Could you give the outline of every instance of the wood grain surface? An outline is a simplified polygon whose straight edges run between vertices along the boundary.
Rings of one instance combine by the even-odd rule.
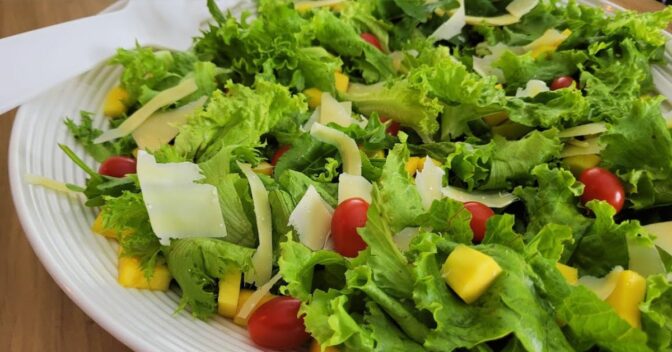
[[[0,115],[0,212],[0,351],[129,351],[126,347],[101,328],[78,308],[61,290],[50,277],[31,249],[19,224],[11,198],[8,180],[8,144],[15,111]],[[95,14],[111,4],[113,0],[0,0],[0,38],[64,21]],[[615,0],[626,8],[652,12],[663,7],[652,0]],[[0,56],[12,53],[0,53]]]

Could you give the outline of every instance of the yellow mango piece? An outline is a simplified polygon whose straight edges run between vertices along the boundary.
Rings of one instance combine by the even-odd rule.
[[[410,176],[414,175],[418,169],[418,165],[421,159],[422,158],[416,157],[410,157],[407,161],[405,167],[406,170]]]
[[[334,74],[336,91],[340,93],[346,93],[348,89],[349,85],[349,76],[339,72],[335,72]]]
[[[322,350],[322,348],[318,341],[313,339],[310,346],[309,351],[310,352],[338,352],[340,351],[337,347],[333,346],[329,346]]]
[[[172,277],[166,265],[156,265],[152,278],[148,281],[145,277],[140,265],[140,261],[134,257],[123,256],[118,258],[118,283],[123,286],[129,288],[145,289],[163,291],[168,290]]]
[[[601,159],[599,155],[593,154],[588,154],[586,155],[580,155],[570,156],[563,159],[564,165],[569,168],[572,173],[576,176],[581,174],[585,170],[596,166],[600,163]]]
[[[267,162],[260,162],[256,167],[252,169],[255,173],[260,174],[271,176],[273,173],[274,166]]]
[[[238,318],[238,314],[240,310],[245,303],[254,292],[253,290],[247,289],[241,289],[239,293],[237,306],[234,318],[233,320],[235,324],[242,326],[247,326],[247,319]],[[253,314],[254,310],[265,303],[276,297],[275,295],[269,293],[263,297],[257,306],[252,310],[248,316],[248,318]]]
[[[507,120],[508,120],[508,114],[504,111],[500,111],[502,112],[497,112],[483,117],[484,122],[490,126],[492,127],[495,126],[499,125]]]
[[[495,88],[499,89],[503,89],[503,85],[499,83],[495,85]]]
[[[103,236],[108,238],[117,239],[118,235],[117,231],[113,229],[104,227],[102,215],[102,211],[98,213],[98,214],[91,227],[92,232]],[[121,235],[126,236],[131,234],[134,232],[129,229],[123,231]]]
[[[239,295],[241,290],[240,286],[242,274],[240,270],[230,270],[219,280],[218,301],[218,313],[224,317],[231,318],[235,316],[238,307]]]
[[[490,286],[503,270],[501,268],[493,258],[473,248],[463,245],[458,245],[449,255],[442,267],[442,276],[449,286],[468,304],[477,300]]]
[[[573,285],[577,285],[578,283],[578,271],[576,268],[560,263],[556,263],[556,267],[560,272],[569,284]]]
[[[321,102],[322,91],[316,88],[311,88],[304,90],[304,94],[308,100],[307,100],[309,107],[314,109],[315,108],[319,106],[320,106]]]
[[[634,271],[628,270],[624,270],[619,276],[617,280],[616,286],[611,294],[607,297],[606,302],[612,306],[620,317],[629,323],[632,327],[641,328],[641,313],[639,309],[639,305],[645,299],[646,285],[646,279]]]
[[[104,115],[113,118],[119,117],[125,113],[128,109],[127,102],[129,98],[128,92],[123,88],[119,86],[116,86],[109,91],[106,96],[104,101],[103,110]]]

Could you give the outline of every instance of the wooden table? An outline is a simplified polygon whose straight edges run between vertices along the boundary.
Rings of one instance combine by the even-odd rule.
[[[0,274],[0,351],[129,351],[126,347],[101,328],[80,310],[59,288],[45,270],[31,249],[19,224],[11,198],[8,180],[8,144],[15,111],[0,116],[0,193],[3,197],[0,201]],[[37,28],[97,13],[113,2],[112,0],[0,0],[0,38]],[[625,7],[642,11],[659,10],[663,6],[651,0],[617,0]]]

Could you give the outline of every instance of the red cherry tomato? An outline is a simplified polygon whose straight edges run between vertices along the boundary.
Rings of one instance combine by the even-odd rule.
[[[389,125],[386,130],[386,132],[392,136],[397,136],[401,126],[397,121],[392,121]],[[381,122],[385,122],[391,119],[385,116],[381,116],[380,118]]]
[[[119,156],[111,156],[102,163],[99,168],[99,174],[118,178],[123,177],[127,174],[132,174],[136,173],[136,166],[137,164],[135,159],[129,157]]]
[[[290,145],[281,145],[274,154],[271,161],[271,163],[274,167],[276,165],[281,156],[285,154],[291,147]]]
[[[377,37],[370,33],[366,32],[361,32],[360,37],[365,41],[382,51],[383,50],[381,45]]]
[[[494,215],[494,211],[487,206],[479,202],[468,202],[463,205],[472,215],[470,226],[474,234],[473,241],[476,242],[481,242],[485,236],[487,219]]]
[[[248,332],[253,342],[261,347],[282,350],[297,348],[309,340],[310,336],[305,330],[303,317],[297,317],[301,302],[294,298],[286,296],[281,296],[273,299],[262,305],[253,312],[248,321]]]
[[[369,205],[366,201],[360,198],[351,198],[344,201],[335,208],[331,223],[331,233],[333,240],[335,250],[342,255],[348,257],[356,257],[359,251],[365,249],[367,245],[357,232],[357,228],[364,227],[367,219],[367,212]]]
[[[571,87],[572,83],[575,82],[573,78],[569,76],[561,76],[554,79],[551,84],[550,87],[551,90],[557,90],[559,89]]]
[[[607,202],[615,208],[617,213],[623,208],[625,197],[625,191],[619,179],[611,172],[603,168],[594,167],[585,170],[580,174],[579,179],[585,186],[581,199],[584,204],[592,200],[602,200]]]

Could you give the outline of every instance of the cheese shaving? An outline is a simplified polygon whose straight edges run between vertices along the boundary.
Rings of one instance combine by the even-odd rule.
[[[566,144],[560,156],[562,158],[566,158],[571,156],[586,155],[596,154],[600,154],[601,148],[598,143],[599,138],[592,138],[584,140],[587,144],[583,146],[579,146],[568,144]]]
[[[557,137],[563,138],[576,137],[581,136],[594,135],[602,133],[607,131],[606,123],[598,122],[596,123],[591,123],[568,128],[559,132]]]
[[[37,185],[56,191],[72,195],[76,195],[78,193],[69,189],[66,184],[46,177],[28,174],[24,175],[24,180],[29,184],[33,185]]]
[[[312,184],[305,193],[292,212],[289,217],[288,222],[296,231],[300,242],[312,250],[318,250],[323,248],[330,232],[333,209],[324,201],[316,190]]]
[[[153,98],[134,113],[117,128],[108,130],[93,141],[97,144],[102,143],[123,137],[132,133],[146,121],[150,116],[163,107],[174,103],[197,91],[198,87],[194,79],[190,78],[184,80],[174,87],[167,89],[159,93]]]
[[[527,14],[539,4],[539,0],[515,0],[507,5],[506,10],[512,15],[516,17],[520,18]]]
[[[355,176],[361,176],[361,171],[362,165],[360,152],[355,141],[344,133],[335,129],[323,125],[319,123],[314,123],[311,128],[310,132],[313,137],[320,141],[334,146],[338,149],[343,161],[343,171],[348,174]]]
[[[460,34],[463,28],[466,24],[466,16],[465,9],[464,0],[458,0],[459,7],[452,15],[449,19],[440,26],[431,34],[430,38],[436,41],[441,40],[449,40],[456,36]]]
[[[463,189],[451,186],[447,186],[443,188],[442,192],[445,197],[461,202],[479,202],[491,208],[503,208],[518,200],[518,198],[511,193],[501,192],[483,192],[475,191],[469,192]]]
[[[672,221],[664,222],[650,224],[643,227],[656,236],[654,243],[661,249],[668,253],[668,254],[672,255]]]
[[[271,278],[254,292],[249,297],[242,306],[239,311],[235,318],[240,320],[246,321],[251,313],[257,306],[261,301],[270,291],[275,284],[282,278],[279,272]]]
[[[138,148],[150,151],[154,151],[167,144],[178,134],[180,126],[186,123],[191,114],[202,107],[207,99],[207,97],[203,97],[198,100],[171,111],[162,112],[158,112],[152,115],[134,131],[132,135],[138,146]]]
[[[372,184],[367,179],[362,176],[351,175],[343,172],[339,177],[338,196],[338,202],[339,204],[348,199],[353,198],[361,198],[370,204],[372,199],[371,192],[372,194]]]
[[[584,276],[579,279],[579,283],[594,292],[600,299],[605,300],[612,293],[616,286],[617,280],[619,275],[623,272],[623,268],[621,266],[617,266],[608,274],[605,277],[599,278],[591,276]]]
[[[433,202],[442,198],[442,182],[445,172],[438,166],[434,162],[429,156],[426,156],[423,169],[416,173],[415,182],[416,187],[421,197],[422,202],[425,209],[429,210]]]
[[[249,164],[244,164],[237,162],[239,167],[246,177],[249,183],[252,196],[259,240],[259,244],[255,253],[252,259],[254,270],[254,281],[257,286],[265,284],[271,279],[271,275],[273,263],[272,238],[272,221],[270,204],[268,200],[268,194],[260,178],[251,168]]]

